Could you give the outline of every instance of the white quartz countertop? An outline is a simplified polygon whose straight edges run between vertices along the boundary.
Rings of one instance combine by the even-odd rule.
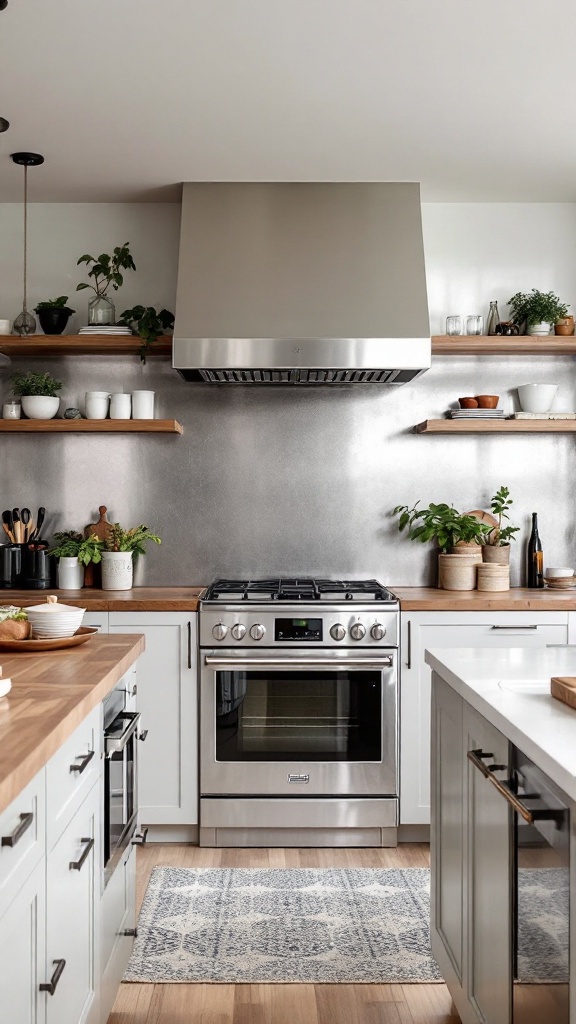
[[[552,676],[576,676],[576,647],[533,649],[510,648],[496,650],[470,648],[426,650],[425,660],[448,684],[530,758],[572,799],[576,801],[576,712],[550,695],[550,680]]]

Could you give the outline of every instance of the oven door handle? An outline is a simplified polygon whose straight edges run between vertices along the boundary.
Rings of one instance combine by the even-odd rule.
[[[215,669],[226,670],[264,668],[301,668],[312,669],[319,668],[323,669],[328,668],[347,672],[350,668],[379,669],[393,666],[394,661],[392,656],[365,659],[355,658],[348,658],[344,660],[297,658],[269,658],[253,659],[227,658],[205,655],[205,665]]]
[[[105,750],[107,759],[114,753],[122,752],[131,737],[137,729],[141,716],[140,712],[123,712],[120,717],[128,720],[128,724],[120,736],[115,736],[105,735]]]

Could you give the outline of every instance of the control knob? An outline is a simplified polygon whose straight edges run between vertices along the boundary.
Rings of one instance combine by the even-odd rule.
[[[254,624],[250,629],[250,635],[253,639],[257,641],[261,640],[264,636],[266,631],[264,626],[260,624]]]
[[[353,624],[350,628],[350,634],[353,639],[358,641],[364,638],[366,632],[365,628],[362,623],[358,622]]]
[[[333,639],[337,641],[342,641],[346,634],[346,629],[342,624],[338,623],[331,626],[330,630],[330,634]]]
[[[228,632],[228,627],[224,623],[220,622],[214,626],[212,630],[212,634],[215,639],[220,641],[224,639]]]
[[[237,623],[231,628],[231,633],[234,639],[239,641],[243,639],[246,633],[246,627],[241,623]]]
[[[375,640],[382,640],[386,633],[386,629],[380,623],[376,623],[370,628],[371,637]]]

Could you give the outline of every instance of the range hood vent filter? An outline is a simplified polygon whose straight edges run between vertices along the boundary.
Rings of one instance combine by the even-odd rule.
[[[378,384],[388,383],[403,384],[417,376],[420,371],[383,370],[379,369],[345,370],[341,369],[287,369],[219,369],[181,370],[181,374],[187,381],[203,381],[207,383],[226,384],[339,384],[357,383]]]

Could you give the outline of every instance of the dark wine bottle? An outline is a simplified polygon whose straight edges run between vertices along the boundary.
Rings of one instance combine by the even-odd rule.
[[[540,588],[544,587],[543,569],[543,552],[538,530],[537,513],[532,513],[532,528],[528,544],[527,557],[527,588]]]

